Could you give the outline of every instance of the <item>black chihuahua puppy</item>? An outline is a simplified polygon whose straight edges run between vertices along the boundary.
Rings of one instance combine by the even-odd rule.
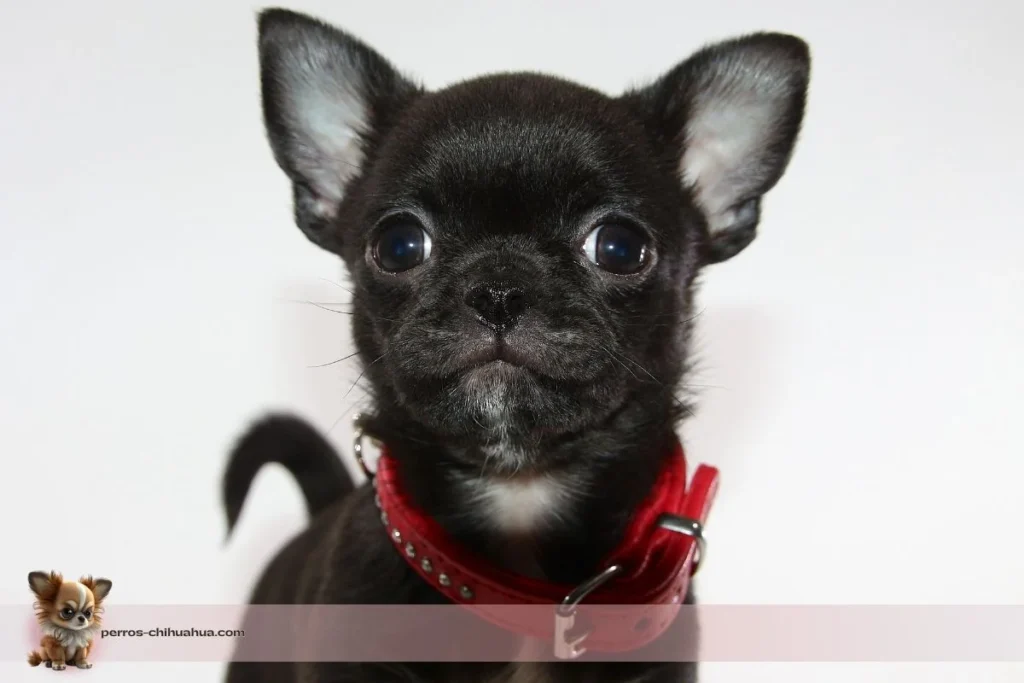
[[[732,258],[755,239],[763,195],[783,176],[803,119],[809,75],[809,48],[796,36],[758,33],[705,47],[651,84],[614,97],[557,78],[525,73],[486,76],[429,92],[353,36],[305,15],[272,8],[259,16],[259,49],[264,117],[274,158],[293,183],[294,219],[309,240],[340,257],[352,278],[353,336],[374,403],[365,427],[400,462],[407,494],[454,539],[488,561],[511,572],[574,585],[594,575],[603,556],[621,540],[630,514],[650,490],[687,408],[675,395],[688,366],[696,278],[703,267]],[[271,417],[253,426],[236,447],[223,483],[230,527],[237,519],[250,483],[262,464],[279,461],[297,476],[313,521],[267,568],[251,601],[266,604],[413,604],[445,602],[435,587],[413,572],[381,525],[370,486],[356,487],[324,437],[293,417]],[[235,662],[228,681],[694,681],[694,664],[586,663],[380,665],[337,663],[264,664]]]

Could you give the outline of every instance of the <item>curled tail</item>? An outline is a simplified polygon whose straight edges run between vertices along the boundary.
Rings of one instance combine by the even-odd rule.
[[[29,653],[27,660],[29,665],[33,667],[37,666],[45,660],[38,651],[33,651]]]
[[[222,482],[222,493],[227,516],[229,535],[238,520],[251,483],[260,469],[268,463],[280,463],[295,477],[303,493],[309,514],[313,516],[354,489],[354,483],[334,448],[314,427],[296,417],[281,415],[272,415],[255,422],[240,439],[232,451]]]

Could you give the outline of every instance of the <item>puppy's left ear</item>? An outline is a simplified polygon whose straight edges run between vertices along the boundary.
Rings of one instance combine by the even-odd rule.
[[[112,581],[102,578],[94,579],[90,576],[86,576],[81,578],[79,582],[89,588],[92,592],[96,601],[100,602],[108,595],[112,587]]]
[[[761,197],[777,183],[789,162],[803,117],[810,70],[809,48],[803,40],[785,34],[759,33],[708,46],[680,64],[647,88],[626,93],[621,99],[636,112],[659,145],[668,148],[677,161],[681,180],[688,186],[707,223],[706,263],[725,261],[741,251],[754,239],[759,218]]]

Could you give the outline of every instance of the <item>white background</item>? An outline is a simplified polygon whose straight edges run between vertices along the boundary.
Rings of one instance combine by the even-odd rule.
[[[717,603],[1024,603],[1022,363],[1024,340],[1024,228],[1021,217],[1024,5],[1008,2],[713,2],[364,2],[296,4],[358,33],[401,67],[436,87],[489,70],[551,71],[612,92],[664,71],[706,41],[760,28],[803,35],[814,51],[812,89],[803,136],[786,177],[766,202],[760,237],[741,257],[708,270],[701,296],[701,410],[682,430],[691,458],[720,466],[725,480],[711,524],[713,551],[699,587],[703,602]],[[254,5],[241,2],[8,2],[0,12],[0,425],[0,603],[30,605],[25,575],[36,568],[113,578],[112,602],[145,604],[242,602],[266,559],[305,522],[297,486],[279,470],[267,470],[256,480],[238,532],[227,546],[217,490],[226,450],[247,421],[272,408],[297,411],[329,433],[347,451],[355,372],[349,363],[314,369],[351,352],[345,318],[291,300],[346,301],[340,266],[305,240],[291,222],[290,192],[263,139],[258,98]],[[1024,672],[1006,665],[719,665],[705,665],[703,681],[1011,681]],[[221,665],[105,664],[71,675],[106,681],[219,681]],[[0,666],[5,681],[38,680],[50,675],[20,663]]]

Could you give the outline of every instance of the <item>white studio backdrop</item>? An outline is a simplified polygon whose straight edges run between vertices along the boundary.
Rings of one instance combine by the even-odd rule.
[[[697,588],[704,603],[1003,604],[1024,602],[1022,386],[1024,382],[1024,234],[1019,205],[1024,147],[1022,4],[1005,2],[679,2],[308,2],[289,5],[337,22],[434,88],[487,71],[528,69],[555,73],[613,92],[661,73],[707,41],[762,28],[796,33],[811,43],[814,65],[805,130],[787,175],[766,201],[760,237],[742,256],[708,270],[700,293],[700,410],[682,431],[691,458],[721,467],[724,484],[710,525],[714,546]],[[0,603],[30,605],[25,575],[34,568],[107,575],[115,582],[110,601],[141,604],[239,603],[268,559],[305,521],[298,487],[279,469],[260,474],[235,535],[227,544],[217,490],[227,448],[249,421],[270,409],[294,411],[314,422],[349,454],[350,418],[361,397],[350,362],[312,369],[351,353],[346,317],[294,301],[347,301],[340,264],[308,243],[291,222],[290,192],[264,141],[259,109],[253,4],[242,2],[81,2],[45,0],[0,8],[0,292],[0,452],[2,456]],[[702,681],[892,681],[1020,681],[1024,668],[1007,664],[707,664]],[[222,664],[101,664],[83,676],[105,681],[220,681]],[[38,669],[0,663],[4,681],[36,680]]]

